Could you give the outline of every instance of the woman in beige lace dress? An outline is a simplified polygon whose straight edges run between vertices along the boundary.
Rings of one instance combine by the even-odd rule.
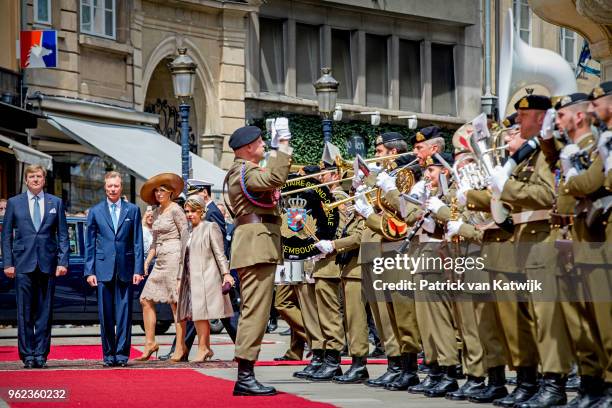
[[[183,188],[183,180],[178,176],[171,173],[163,173],[148,180],[143,186],[140,193],[141,198],[150,204],[159,206],[154,211],[154,219],[152,231],[153,239],[149,253],[145,262],[145,275],[151,261],[156,257],[155,265],[148,278],[140,297],[140,301],[142,308],[146,339],[142,357],[135,359],[142,362],[148,360],[153,353],[158,351],[159,347],[155,339],[155,329],[157,320],[155,308],[155,303],[169,303],[176,318],[176,306],[178,299],[178,283],[181,277],[186,244],[189,234],[187,220],[181,207],[171,200],[179,195]],[[184,344],[177,344],[177,351],[182,352],[188,350]]]

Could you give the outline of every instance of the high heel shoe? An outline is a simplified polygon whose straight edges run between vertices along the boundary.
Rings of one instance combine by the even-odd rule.
[[[159,346],[160,345],[156,344],[154,346],[149,349],[145,349],[143,353],[140,357],[133,359],[136,361],[148,361],[154,352],[157,359],[158,349],[159,351]]]
[[[191,361],[194,363],[203,363],[207,361],[207,360],[211,360],[214,355],[214,352],[211,350],[207,351],[202,357],[195,357],[197,358]]]
[[[174,354],[169,360],[169,361],[177,363],[180,362],[187,362],[188,360],[189,350],[186,350],[180,357],[176,357]]]

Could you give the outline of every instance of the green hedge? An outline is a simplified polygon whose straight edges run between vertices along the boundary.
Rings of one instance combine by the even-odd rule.
[[[253,124],[265,131],[265,119],[283,116],[289,118],[289,126],[292,134],[291,145],[294,149],[292,162],[302,164],[318,164],[321,159],[323,148],[322,122],[319,116],[308,115],[277,111],[266,113],[263,118],[254,120]],[[372,157],[374,153],[374,142],[377,135],[391,131],[398,132],[406,136],[406,141],[416,132],[402,125],[384,124],[374,127],[365,121],[352,121],[348,122],[333,122],[332,142],[341,150],[343,158],[349,158],[346,148],[346,141],[354,134],[358,134],[364,138],[368,152],[367,157]],[[447,142],[447,150],[450,151],[452,131],[443,128],[443,135]],[[266,133],[264,138],[268,140],[270,136]]]

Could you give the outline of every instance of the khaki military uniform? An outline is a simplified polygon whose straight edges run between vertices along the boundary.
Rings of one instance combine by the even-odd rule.
[[[268,320],[272,300],[276,265],[283,262],[280,227],[281,223],[280,210],[277,206],[268,208],[256,205],[243,193],[241,185],[241,179],[250,195],[272,191],[281,187],[286,181],[291,163],[291,147],[281,146],[278,151],[271,151],[267,167],[261,168],[255,164],[239,158],[235,159],[227,174],[229,200],[235,217],[236,227],[232,241],[231,268],[237,269],[240,280],[242,301],[237,333],[235,354],[236,358],[252,361],[257,360]],[[251,222],[239,223],[244,219],[251,217]],[[242,175],[243,165],[245,170]],[[258,222],[253,222],[256,218]]]
[[[537,280],[552,293],[559,293],[558,282],[559,276],[562,272],[561,266],[558,262],[558,254],[554,247],[554,240],[549,222],[549,213],[553,206],[554,194],[554,176],[543,154],[538,151],[516,167],[506,184],[500,199],[511,206],[515,224],[513,236],[517,250],[519,270],[523,271],[527,278]],[[536,343],[544,373],[569,373],[572,363],[572,352],[569,334],[564,321],[561,325],[559,319],[563,314],[560,302],[542,301],[532,301],[536,325]]]
[[[292,285],[297,297],[302,315],[307,341],[310,348],[314,350],[317,349],[325,349],[325,337],[322,332],[319,317],[319,306],[317,302],[315,284],[309,283],[301,283],[303,284]]]
[[[362,294],[362,283],[361,268],[357,261],[361,238],[361,234],[366,229],[364,218],[356,214],[347,223],[342,237],[334,241],[334,245],[337,254],[335,258],[339,261],[344,258],[350,258],[348,263],[343,263],[341,269],[341,282],[344,295],[344,309],[346,325],[346,331],[348,342],[349,354],[354,357],[362,357],[367,356],[369,350],[367,316]]]
[[[286,357],[295,360],[300,360],[303,358],[304,346],[307,341],[302,315],[296,293],[292,285],[280,285],[276,287],[275,302],[275,307],[279,314],[291,329],[290,347],[285,354]]]

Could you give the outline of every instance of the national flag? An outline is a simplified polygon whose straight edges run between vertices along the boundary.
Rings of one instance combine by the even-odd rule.
[[[54,30],[34,30],[30,31],[22,31],[20,37],[20,44],[21,68],[56,68],[58,59],[57,56],[57,32]]]

